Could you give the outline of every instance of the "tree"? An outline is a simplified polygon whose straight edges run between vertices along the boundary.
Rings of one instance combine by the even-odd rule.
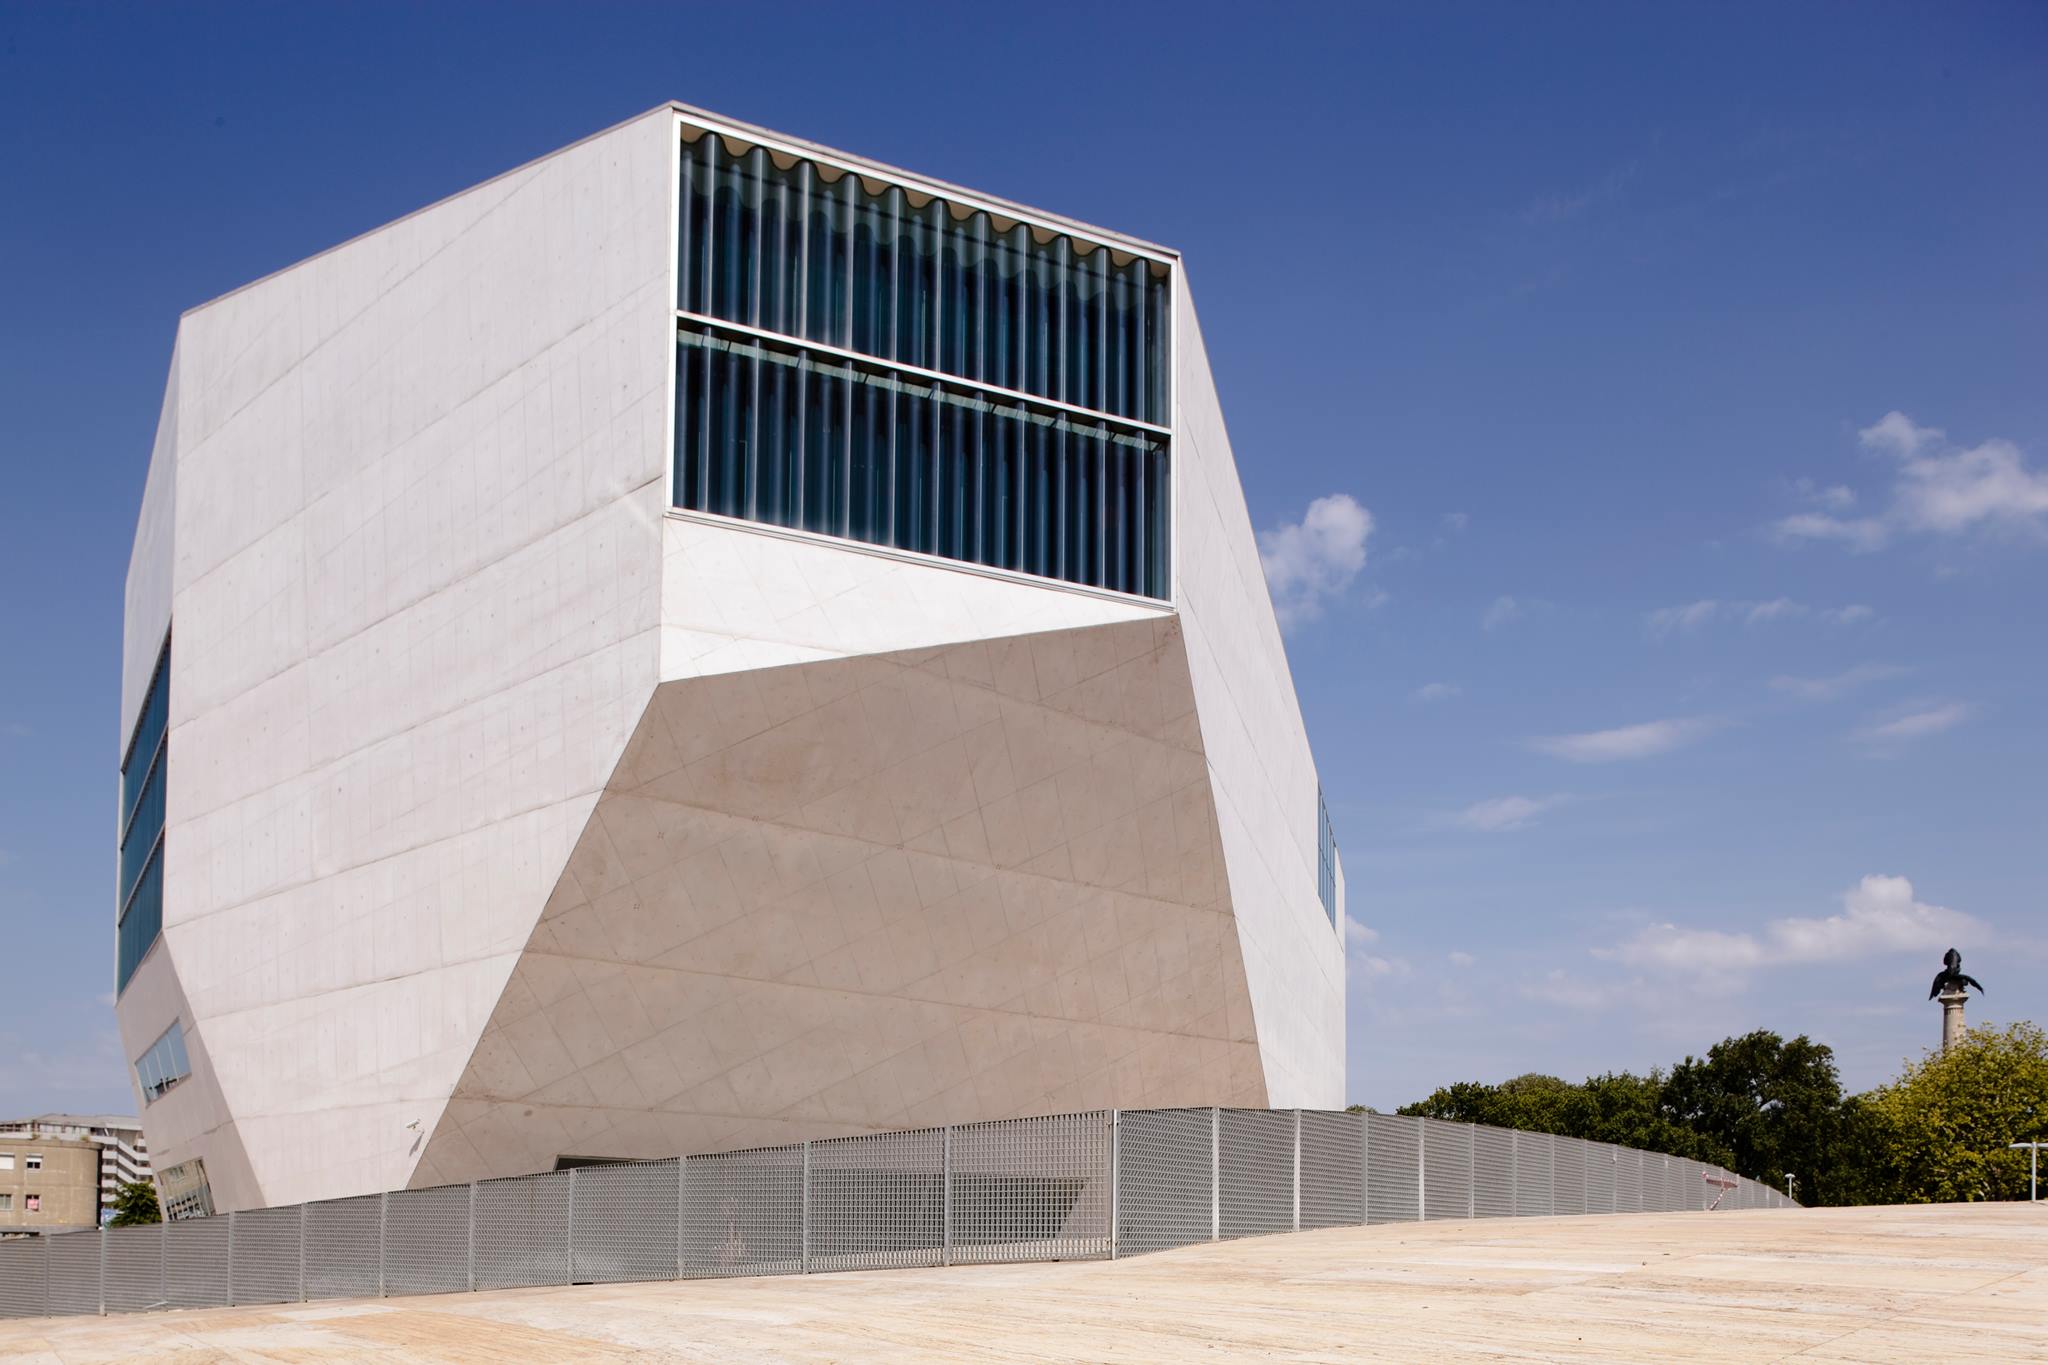
[[[1789,1041],[1765,1029],[1714,1044],[1704,1060],[1688,1056],[1664,1081],[1659,1107],[1669,1120],[1695,1132],[1732,1155],[1723,1165],[1784,1190],[1787,1172],[1798,1175],[1800,1198],[1810,1204],[1863,1203],[1869,1194],[1869,1118],[1858,1103],[1844,1096],[1831,1049],[1802,1035]]]
[[[1727,1151],[1669,1119],[1658,1108],[1663,1082],[1655,1072],[1646,1078],[1627,1073],[1608,1073],[1575,1085],[1553,1076],[1529,1073],[1495,1086],[1463,1082],[1439,1089],[1424,1100],[1401,1108],[1401,1114],[1551,1133],[1728,1164]]]
[[[116,1192],[114,1202],[115,1215],[109,1225],[113,1227],[121,1227],[159,1223],[163,1220],[153,1183],[146,1181],[123,1182]]]
[[[2008,1149],[2009,1142],[2041,1139],[2048,1128],[2048,1034],[2032,1023],[2018,1022],[2003,1029],[1971,1028],[1953,1048],[1908,1062],[1900,1078],[1865,1097],[1878,1131],[1886,1185],[1879,1197],[1906,1203],[2028,1198],[2028,1152]]]

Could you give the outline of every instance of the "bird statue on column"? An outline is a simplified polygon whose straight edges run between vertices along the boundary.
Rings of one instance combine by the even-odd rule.
[[[1935,976],[1928,999],[1933,1000],[1946,991],[1961,991],[1968,987],[1974,987],[1981,995],[1985,990],[1976,979],[1962,972],[1961,967],[1962,960],[1959,951],[1952,947],[1944,954],[1944,968]]]

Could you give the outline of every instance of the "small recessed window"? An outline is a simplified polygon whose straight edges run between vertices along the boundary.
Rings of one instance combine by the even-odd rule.
[[[24,1165],[26,1170],[42,1170],[43,1161],[42,1154],[32,1154],[26,1156]]]
[[[40,1194],[30,1193],[25,1196],[24,1207],[25,1212],[40,1212]]]
[[[13,1194],[9,1193],[0,1193],[0,1212],[12,1211]]]
[[[174,1022],[135,1063],[138,1082],[145,1105],[152,1102],[188,1076],[190,1068],[180,1026]]]

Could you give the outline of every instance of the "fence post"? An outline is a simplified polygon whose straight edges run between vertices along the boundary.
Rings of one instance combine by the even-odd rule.
[[[106,1226],[103,1222],[98,1229],[101,1239],[98,1245],[99,1274],[98,1315],[106,1316],[107,1244],[107,1231]]]
[[[476,1221],[477,1185],[474,1181],[469,1184],[469,1195],[467,1213],[467,1246],[466,1269],[467,1287],[470,1292],[474,1292],[476,1288]]]
[[[1297,1107],[1294,1111],[1293,1140],[1293,1153],[1292,1230],[1298,1232],[1300,1228],[1301,1164],[1302,1110]]]
[[[1426,1139],[1428,1119],[1417,1118],[1417,1150],[1418,1154],[1417,1171],[1418,1221],[1426,1221]]]
[[[1119,1149],[1120,1109],[1111,1108],[1108,1113],[1109,1211],[1109,1255],[1112,1260],[1117,1259],[1119,1248],[1120,1204],[1119,1171]]]
[[[572,1167],[569,1172],[569,1188],[566,1227],[566,1283],[572,1285],[578,1282],[576,1276],[574,1230],[576,1214],[579,1168]]]
[[[676,1160],[677,1180],[678,1213],[675,1230],[675,1274],[673,1278],[680,1280],[685,1272],[684,1248],[685,1244],[684,1230],[686,1217],[686,1188],[688,1160],[687,1156],[677,1156]]]
[[[230,1306],[235,1304],[234,1279],[234,1253],[236,1213],[232,1211],[229,1214],[228,1247],[227,1301]]]
[[[948,1124],[944,1126],[942,1160],[942,1263],[948,1266],[952,1264],[951,1257],[953,1225],[951,1166],[953,1126]]]
[[[386,1229],[389,1192],[385,1191],[379,1193],[379,1211],[377,1277],[377,1297],[381,1298],[386,1295],[386,1275],[385,1268],[387,1253],[387,1238]]]
[[[1211,1107],[1212,1124],[1211,1142],[1212,1176],[1211,1236],[1212,1241],[1220,1240],[1220,1107]]]
[[[307,1302],[306,1293],[306,1224],[309,1205],[303,1201],[299,1207],[299,1224],[298,1287],[299,1302]]]
[[[1370,1171],[1371,1153],[1369,1137],[1370,1130],[1366,1114],[1361,1111],[1357,1116],[1360,1131],[1359,1140],[1360,1162],[1360,1201],[1358,1226],[1364,1226],[1369,1223],[1370,1211]]]
[[[156,1307],[168,1307],[168,1230],[169,1222],[159,1222],[159,1286],[156,1298]]]
[[[1466,1143],[1468,1151],[1468,1178],[1467,1182],[1468,1200],[1467,1220],[1476,1218],[1477,1153],[1476,1130],[1468,1127],[1466,1134]]]
[[[811,1143],[807,1140],[802,1144],[800,1210],[800,1273],[809,1273],[811,1230],[810,1205]]]

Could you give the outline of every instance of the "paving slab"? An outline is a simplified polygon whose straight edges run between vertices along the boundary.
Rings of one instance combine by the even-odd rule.
[[[73,1364],[141,1359],[187,1365],[216,1361],[949,1361],[1766,1360],[1867,1361],[1941,1357],[2048,1362],[2048,1205],[1979,1204],[1798,1211],[1770,1210],[1448,1222],[1318,1231],[1211,1244],[1116,1262],[992,1266],[524,1290],[401,1299],[0,1323],[0,1360]]]

